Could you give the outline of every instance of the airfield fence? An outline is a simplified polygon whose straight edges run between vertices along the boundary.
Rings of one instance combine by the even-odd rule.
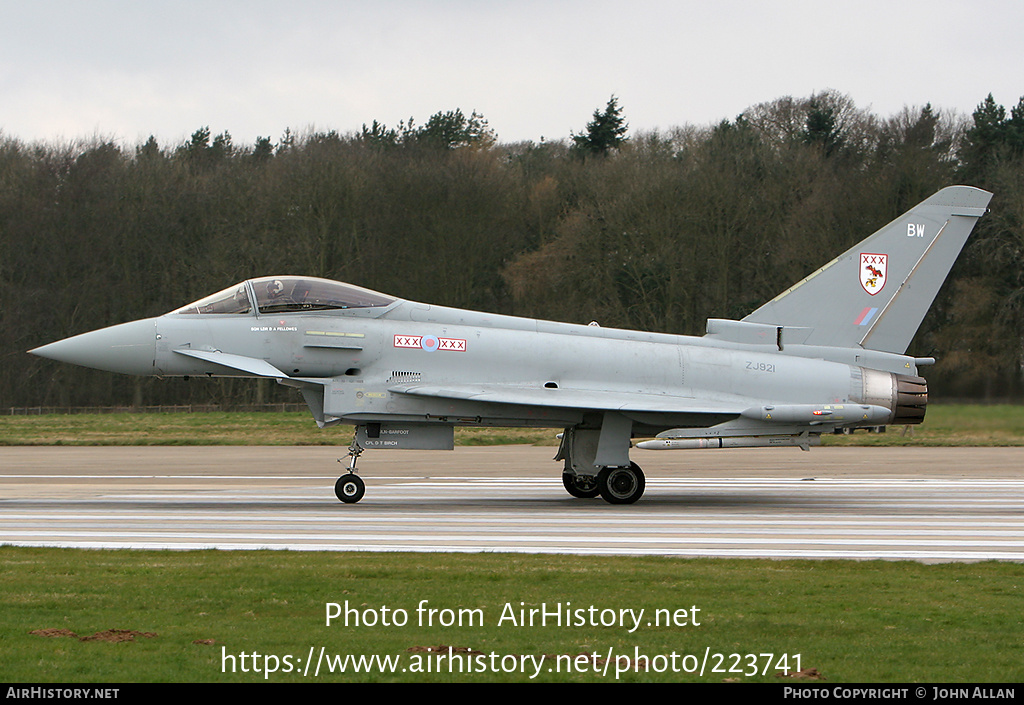
[[[101,406],[67,407],[53,406],[21,407],[8,407],[3,409],[3,415],[18,416],[47,415],[144,413],[156,414],[161,413],[261,412],[296,412],[307,411],[308,407],[303,403],[268,403],[264,404],[236,404],[228,405],[210,404],[131,406]]]

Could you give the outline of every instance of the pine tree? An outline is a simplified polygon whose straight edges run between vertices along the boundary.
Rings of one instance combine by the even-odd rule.
[[[831,156],[843,147],[842,128],[839,121],[836,109],[825,101],[819,100],[817,96],[812,96],[809,106],[802,137],[804,143],[820,145],[826,156]]]
[[[585,133],[581,134],[572,133],[573,151],[582,155],[605,155],[622,144],[626,139],[625,134],[628,128],[624,118],[616,96],[612,95],[604,111],[595,110],[592,121],[588,122]]]
[[[996,103],[991,92],[973,113],[973,125],[966,133],[961,153],[961,159],[963,163],[962,172],[965,181],[980,186],[985,185],[996,165],[1000,162],[1006,141],[1007,125],[1005,108]]]

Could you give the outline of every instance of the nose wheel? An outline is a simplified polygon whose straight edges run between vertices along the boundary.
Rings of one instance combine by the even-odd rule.
[[[349,447],[348,462],[348,472],[340,477],[335,483],[335,493],[339,500],[345,503],[356,503],[362,498],[365,492],[365,485],[361,478],[356,474],[356,463],[363,450],[354,440]],[[337,462],[345,462],[342,458]]]
[[[340,501],[347,503],[356,503],[362,498],[365,492],[365,487],[364,483],[360,477],[352,473],[348,473],[340,477],[335,484],[335,492]]]

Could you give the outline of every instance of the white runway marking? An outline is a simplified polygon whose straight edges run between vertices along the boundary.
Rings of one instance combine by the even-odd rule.
[[[241,449],[238,459],[219,449],[208,473],[194,449],[102,449],[111,471],[103,472],[90,449],[79,449],[92,467],[80,474],[68,472],[74,453],[11,455],[0,469],[0,543],[36,546],[174,549],[280,549],[303,550],[503,552],[692,556],[889,559],[936,561],[1024,560],[1024,452],[1000,455],[1008,469],[977,476],[862,477],[854,455],[817,450],[817,464],[789,469],[768,464],[760,455],[725,455],[743,460],[743,475],[698,474],[686,466],[648,469],[647,493],[638,504],[619,508],[598,500],[573,500],[564,491],[549,449],[475,449],[446,454],[420,476],[390,472],[386,464],[364,471],[368,494],[358,505],[343,505],[333,496],[333,476],[309,473],[291,475],[280,472],[286,449],[267,449],[263,466]],[[872,449],[871,467],[904,467],[900,449]],[[768,449],[763,457],[778,460],[779,449]],[[470,472],[458,475],[453,460]],[[936,462],[924,456],[922,468]],[[823,477],[822,466],[837,475]],[[325,473],[340,470],[324,463]],[[765,477],[751,474],[767,467]]]

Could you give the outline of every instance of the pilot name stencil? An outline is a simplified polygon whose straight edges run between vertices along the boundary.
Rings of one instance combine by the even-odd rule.
[[[250,326],[250,332],[295,332],[299,329],[295,326],[279,325],[277,326]]]

